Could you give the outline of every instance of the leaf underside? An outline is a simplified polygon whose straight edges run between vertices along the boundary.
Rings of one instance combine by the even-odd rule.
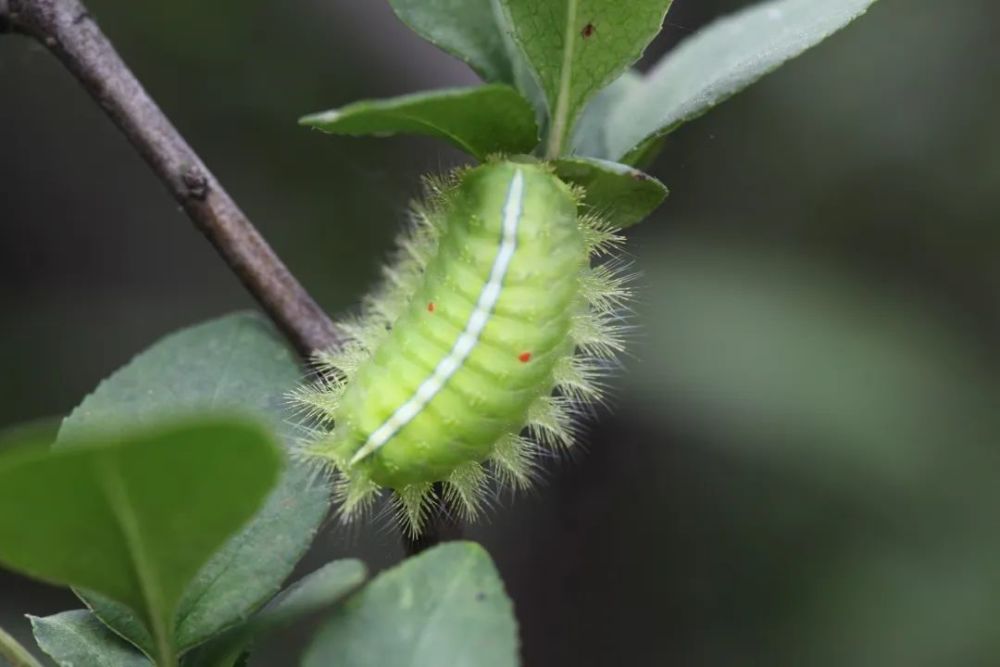
[[[699,116],[838,31],[865,12],[876,0],[771,0],[718,20],[686,40],[666,56],[645,76],[640,85],[629,85],[608,116],[605,126],[606,158],[633,164],[656,139]]]
[[[144,655],[111,631],[89,610],[73,610],[41,618],[29,616],[35,639],[41,649],[61,667],[93,666],[110,667],[153,667],[153,663]]]

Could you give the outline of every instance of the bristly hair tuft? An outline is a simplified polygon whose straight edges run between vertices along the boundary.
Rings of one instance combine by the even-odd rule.
[[[501,489],[509,488],[519,492],[530,487],[541,474],[536,460],[537,452],[537,443],[519,434],[505,434],[494,445],[490,459],[492,475]]]
[[[437,499],[432,484],[428,482],[408,485],[396,490],[393,500],[396,507],[395,514],[397,520],[404,528],[408,536],[412,538],[419,537],[430,515],[431,510]]]
[[[339,502],[338,515],[345,523],[350,523],[368,516],[381,489],[375,482],[362,475],[349,475],[340,473],[336,476],[334,484],[334,499]]]
[[[605,217],[592,213],[582,213],[577,220],[583,235],[588,254],[593,257],[609,256],[621,250],[626,239],[621,234],[621,228],[611,222]]]
[[[474,520],[479,516],[486,496],[488,477],[481,464],[474,462],[467,462],[456,467],[446,481],[444,496],[450,506],[456,508],[462,519],[468,521]]]

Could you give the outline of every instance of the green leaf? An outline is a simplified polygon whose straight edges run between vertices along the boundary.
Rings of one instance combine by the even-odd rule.
[[[591,158],[564,158],[553,162],[557,175],[561,180],[585,187],[584,206],[601,215],[606,215],[614,225],[625,228],[640,222],[658,206],[668,194],[667,188],[657,179],[629,166],[613,162]]]
[[[280,627],[301,617],[321,611],[345,597],[365,581],[367,573],[364,563],[355,559],[345,559],[330,562],[302,579],[275,598],[267,607],[250,622],[249,626],[256,630]]]
[[[46,617],[29,616],[36,641],[41,649],[55,660],[60,667],[153,667],[153,663],[145,656],[112,632],[89,610],[73,610]]]
[[[630,0],[625,8],[620,0],[501,0],[515,40],[536,73],[547,100],[551,119],[545,157],[556,158],[563,154],[564,143],[581,111],[590,98],[613,81],[642,55],[645,48],[660,30],[671,0]]]
[[[499,23],[500,19],[491,0],[388,0],[396,15],[413,30],[430,42],[466,63],[487,82],[515,83],[511,58]]]
[[[208,409],[240,411],[266,421],[285,444],[291,446],[295,437],[284,395],[301,381],[302,373],[292,352],[264,318],[257,315],[243,313],[220,318],[165,337],[108,378],[65,421],[60,438],[71,438],[92,430],[114,428],[114,424],[152,421],[166,414],[186,414]],[[181,599],[175,623],[177,645],[183,650],[248,617],[277,591],[308,547],[329,506],[328,489],[307,465],[293,460],[261,511],[202,568]],[[141,621],[128,609],[103,597],[83,592],[84,601],[110,626],[141,648],[151,650],[151,640]]]
[[[5,451],[0,458],[0,561],[11,568],[46,581],[95,590],[135,610],[151,630],[156,644],[154,654],[166,665],[173,664],[175,653],[172,633],[174,612],[184,589],[212,553],[254,513],[276,481],[284,460],[268,432],[255,424],[216,418],[173,423],[75,443],[71,446],[54,450],[38,445]]]
[[[634,164],[634,154],[653,140],[670,132],[685,122],[697,117],[836,32],[864,13],[875,0],[774,0],[757,5],[715,22],[685,41],[663,59],[646,77],[642,85],[635,88],[614,109],[606,129],[609,157]]]
[[[417,33],[446,52],[469,64],[487,83],[504,83],[514,85],[535,108],[538,125],[544,124],[546,110],[544,97],[523,55],[511,36],[506,17],[499,5],[499,0],[389,0],[398,17]]]
[[[487,553],[475,543],[453,542],[435,547],[383,573],[332,614],[317,634],[303,661],[304,667],[382,667],[390,665],[408,665],[412,667],[512,667],[518,664],[517,630],[510,601]]]
[[[357,136],[367,135],[388,136],[403,133],[433,136],[445,139],[480,160],[495,152],[528,153],[538,144],[538,130],[533,109],[526,99],[510,86],[499,84],[490,84],[476,87],[444,89],[381,100],[360,101],[339,109],[310,115],[300,119],[300,124],[333,134]]]
[[[627,70],[621,76],[599,92],[585,107],[576,125],[573,136],[571,153],[576,156],[603,159],[612,159],[606,140],[606,130],[612,111],[633,89],[641,85],[643,79],[642,74],[634,70]]]
[[[155,653],[155,640],[140,616],[126,605],[91,590],[76,589],[77,596],[85,603],[89,610],[93,612],[110,628],[149,655]],[[175,642],[180,651],[184,650],[176,640],[176,627],[174,628]]]
[[[365,582],[366,572],[364,564],[357,560],[349,559],[330,562],[292,585],[273,600],[260,612],[246,622],[229,630],[191,652],[184,660],[185,667],[232,667],[247,650],[251,642],[260,639],[264,634],[276,631],[302,618],[328,609],[339,602]]]
[[[652,163],[662,150],[667,138],[667,135],[654,135],[648,137],[630,151],[621,159],[621,163],[626,164],[640,168],[646,168]]]

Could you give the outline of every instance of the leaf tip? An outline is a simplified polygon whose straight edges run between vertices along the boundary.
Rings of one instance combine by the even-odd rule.
[[[303,116],[298,119],[298,125],[319,129],[326,125],[334,123],[341,115],[339,111],[335,110],[328,111],[310,114]]]

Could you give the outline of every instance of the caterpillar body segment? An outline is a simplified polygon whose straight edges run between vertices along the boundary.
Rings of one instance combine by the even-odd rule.
[[[427,513],[434,483],[443,482],[446,495],[469,518],[478,512],[491,475],[502,483],[523,488],[534,475],[536,448],[571,445],[573,405],[599,399],[600,358],[616,347],[614,310],[628,294],[621,278],[605,267],[590,268],[590,255],[604,251],[616,238],[608,224],[578,216],[579,195],[540,164],[495,161],[428,184],[429,197],[414,208],[412,229],[401,239],[396,260],[386,269],[383,287],[365,302],[361,316],[347,327],[353,340],[341,351],[318,355],[321,380],[296,392],[295,400],[328,430],[306,446],[306,454],[326,461],[335,472],[341,515],[348,520],[363,510],[383,487],[395,491],[399,517],[412,534],[419,534]]]

